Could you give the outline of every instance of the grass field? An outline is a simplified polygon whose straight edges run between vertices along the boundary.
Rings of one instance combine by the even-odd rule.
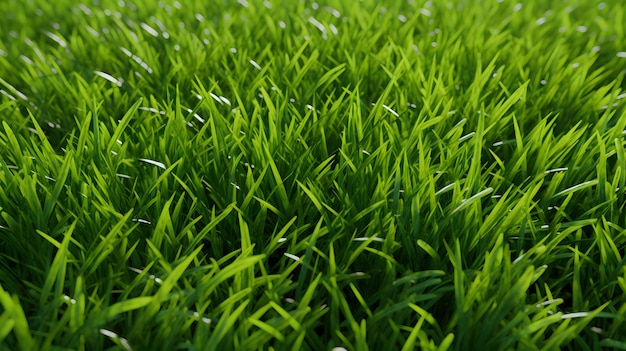
[[[228,1],[0,0],[0,350],[485,350],[626,349],[626,6],[620,1],[463,0],[447,1],[234,0]]]

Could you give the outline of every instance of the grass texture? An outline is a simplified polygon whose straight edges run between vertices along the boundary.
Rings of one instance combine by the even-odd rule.
[[[626,349],[626,37],[626,7],[621,1],[461,0],[450,1],[226,0],[220,1],[4,0],[0,8],[0,350],[485,350]]]

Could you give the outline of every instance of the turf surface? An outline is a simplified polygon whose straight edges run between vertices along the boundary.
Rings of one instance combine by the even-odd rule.
[[[626,70],[625,5],[620,1],[511,1],[507,0],[403,1],[136,1],[5,0],[0,2],[0,331],[0,350],[367,350],[626,349],[626,108]]]

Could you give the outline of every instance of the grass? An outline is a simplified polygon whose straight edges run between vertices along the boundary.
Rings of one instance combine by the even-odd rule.
[[[400,1],[272,1],[154,2],[8,0],[0,2],[0,347],[9,350],[295,350],[626,349],[626,136],[626,44],[624,20],[626,8],[620,1]]]

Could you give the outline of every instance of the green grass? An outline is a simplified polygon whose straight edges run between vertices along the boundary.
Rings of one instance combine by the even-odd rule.
[[[8,0],[0,3],[0,350],[385,350],[626,349],[626,36],[626,6],[620,1],[420,1],[183,1],[78,1]]]

